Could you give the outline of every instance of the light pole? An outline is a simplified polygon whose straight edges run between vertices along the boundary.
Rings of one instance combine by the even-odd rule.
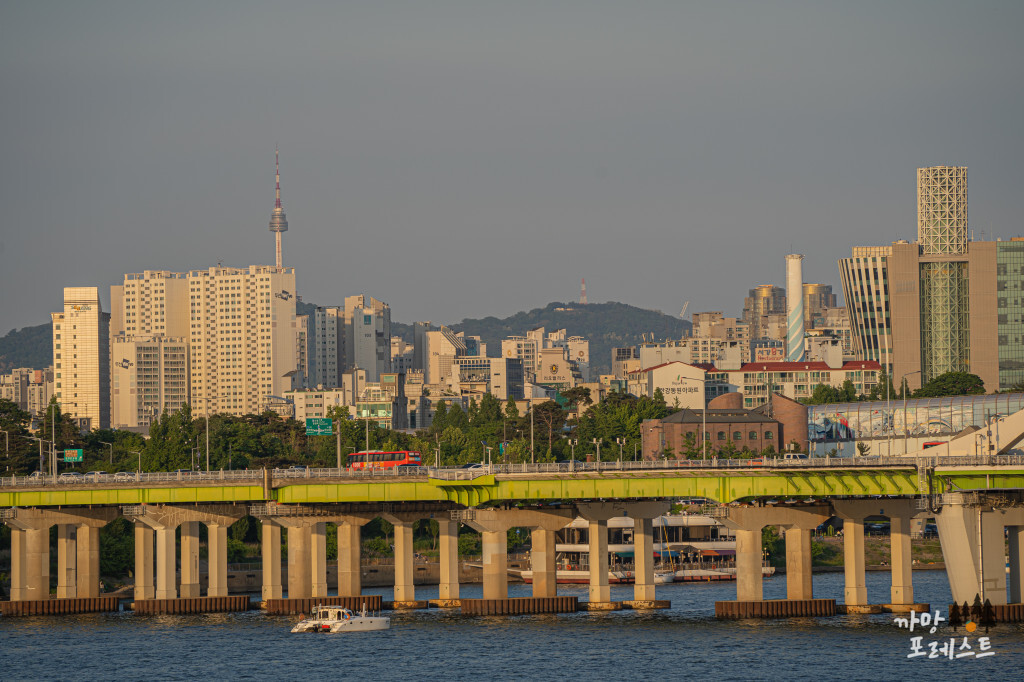
[[[107,444],[110,448],[110,462],[112,465],[112,459],[113,443],[101,441],[99,441],[103,444]]]
[[[533,401],[533,397],[531,394],[530,403],[530,423],[531,443],[530,447],[531,453],[531,464],[535,464],[534,436],[534,416]]]
[[[615,441],[619,444],[620,451],[619,456],[619,465],[621,466],[622,461],[622,457],[623,445],[626,439],[618,436]]]
[[[596,461],[601,462],[600,455],[600,450],[601,438],[593,438],[592,441],[596,447]]]
[[[39,471],[40,475],[42,475],[45,464],[43,445],[44,442],[49,443],[50,441],[43,439],[39,437],[33,437],[29,436],[28,438],[39,442],[40,451],[39,454]]]
[[[141,474],[141,451],[128,451],[132,454],[137,454],[138,456],[138,467],[137,472]]]
[[[907,415],[907,399],[908,387],[906,383],[906,377],[915,374],[920,374],[922,370],[915,370],[910,372],[904,373],[901,379],[901,389],[903,393],[903,416],[905,436],[904,441],[904,457],[908,451],[909,425]]]
[[[571,455],[570,460],[574,462],[574,448],[579,442],[577,438],[572,438],[574,439],[569,439],[568,438],[571,450]]]

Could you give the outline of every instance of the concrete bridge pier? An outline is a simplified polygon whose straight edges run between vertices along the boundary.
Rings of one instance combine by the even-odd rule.
[[[653,526],[650,520],[665,513],[669,507],[668,503],[657,501],[637,502],[601,502],[576,504],[578,515],[589,521],[588,533],[590,570],[589,609],[621,609],[621,604],[610,601],[608,546],[608,520],[613,517],[626,516],[634,519],[635,542],[639,541],[634,556],[636,563],[634,595],[637,603],[654,605],[653,558]]]
[[[505,509],[473,510],[472,514],[466,516],[465,523],[482,534],[483,554],[483,599],[488,600],[508,599],[507,535],[509,530],[518,527],[544,530],[552,532],[563,527],[572,521],[567,510]],[[546,584],[545,589],[550,589]]]
[[[915,499],[845,499],[832,501],[836,513],[843,521],[845,582],[844,601],[847,612],[879,612],[883,610],[897,612],[908,611],[912,608],[926,606],[915,604],[913,596],[911,547],[910,529],[913,517],[918,513]],[[867,593],[865,574],[864,528],[865,519],[872,516],[883,517],[890,519],[890,559],[892,582],[889,604],[870,605]]]
[[[1012,603],[1020,603],[1024,586],[1022,576],[1021,528],[1024,524],[1024,508],[1016,506],[1003,508],[995,506],[1000,500],[982,498],[971,502],[944,504],[936,517],[947,573],[954,602],[961,604],[965,601],[972,604],[975,594],[995,605],[1007,604],[1007,578],[1004,548],[1004,528],[1009,527],[1010,590]]]
[[[414,570],[413,524],[426,515],[422,512],[387,512],[380,516],[393,525],[394,533],[394,608],[426,608],[427,602],[417,601],[415,597]]]
[[[337,592],[339,596],[360,596],[362,591],[361,584],[361,527],[373,519],[373,515],[347,515],[336,517],[332,519],[337,525],[337,541],[338,581]]]
[[[227,596],[227,527],[245,515],[246,507],[213,504],[181,507],[166,505],[143,505],[128,513],[135,519],[136,584],[135,597],[139,602],[149,599],[178,599],[177,579],[178,557],[176,531],[181,526],[181,598],[200,598],[199,541],[199,523],[208,525],[208,583],[207,596]],[[154,553],[155,557],[155,580],[153,579]]]
[[[728,507],[722,522],[736,532],[737,602],[716,602],[716,615],[728,617],[764,617],[810,615],[832,615],[835,611],[834,600],[816,600],[813,595],[811,544],[811,531],[831,516],[831,510],[824,506],[773,506],[769,507]],[[785,529],[787,596],[785,600],[765,601],[763,597],[763,562],[762,529],[766,526],[779,526]]]
[[[263,601],[281,599],[283,595],[281,572],[281,527],[275,524],[265,517],[262,521],[261,540],[262,572],[262,597]]]
[[[11,586],[11,601],[49,600],[50,596],[50,561],[49,528],[54,525],[58,526],[58,566],[57,570],[58,598],[94,597],[99,595],[99,529],[118,516],[117,508],[59,509],[20,508],[4,521],[12,529]]]
[[[458,558],[458,535],[459,523],[450,518],[436,518],[439,528],[439,569],[440,569],[438,598],[440,603],[450,603],[460,599],[459,567]]]
[[[532,595],[536,598],[557,597],[557,589],[556,540],[555,531],[542,528],[534,528],[531,533],[531,560],[532,582]]]

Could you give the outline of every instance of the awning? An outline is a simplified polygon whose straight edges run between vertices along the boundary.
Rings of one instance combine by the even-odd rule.
[[[714,557],[715,556],[734,556],[736,552],[730,549],[720,549],[716,550],[712,549],[701,550],[701,555],[704,556]]]

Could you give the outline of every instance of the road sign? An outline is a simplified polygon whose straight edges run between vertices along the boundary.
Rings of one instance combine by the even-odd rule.
[[[331,418],[306,418],[306,435],[314,436],[333,435],[333,422]]]
[[[65,449],[63,461],[68,462],[83,462],[83,449]]]

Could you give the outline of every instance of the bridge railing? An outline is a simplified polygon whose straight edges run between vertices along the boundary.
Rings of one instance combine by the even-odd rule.
[[[272,481],[278,483],[300,479],[337,480],[368,479],[397,479],[423,476],[439,480],[471,480],[484,475],[623,473],[643,471],[695,471],[718,470],[751,472],[826,469],[857,469],[890,468],[921,470],[950,466],[1024,466],[1024,455],[972,456],[936,456],[927,457],[829,457],[806,459],[784,459],[778,458],[682,460],[604,461],[597,462],[573,461],[535,463],[497,463],[460,467],[403,466],[374,469],[322,468],[296,467],[270,470]],[[142,485],[180,485],[185,484],[214,485],[221,483],[263,483],[264,469],[203,471],[181,470],[172,472],[64,474],[60,476],[22,476],[0,477],[0,488],[15,487],[122,485],[126,487]]]

